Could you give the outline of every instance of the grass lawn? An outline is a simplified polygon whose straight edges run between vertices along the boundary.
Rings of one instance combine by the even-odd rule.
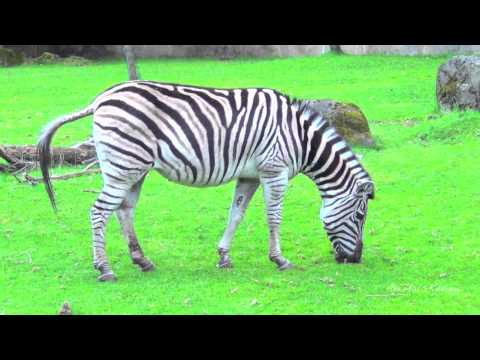
[[[278,272],[267,257],[267,230],[261,193],[256,194],[236,235],[231,253],[235,268],[225,271],[216,270],[216,246],[226,224],[234,183],[216,188],[196,189],[170,183],[154,172],[147,177],[136,215],[136,229],[145,253],[158,267],[154,273],[140,273],[130,262],[116,219],[112,218],[107,230],[107,252],[119,282],[98,284],[91,262],[91,243],[88,213],[96,195],[82,190],[100,190],[100,176],[90,176],[54,183],[59,209],[58,217],[53,214],[44,187],[19,184],[14,177],[0,175],[0,314],[55,314],[64,300],[69,301],[75,314],[480,314],[480,163],[480,112],[440,114],[435,104],[435,81],[437,68],[448,57],[343,56],[331,54],[319,57],[266,60],[140,60],[138,66],[143,79],[219,87],[271,87],[297,97],[314,99],[329,98],[357,103],[366,115],[379,146],[375,149],[356,148],[376,184],[376,199],[370,203],[365,235],[364,257],[361,264],[336,264],[319,219],[320,199],[315,187],[307,178],[299,176],[291,182],[285,201],[282,240],[283,253],[298,267],[286,272]],[[32,65],[0,69],[0,144],[35,144],[41,127],[54,118],[84,107],[102,90],[125,79],[127,72],[123,61],[101,61],[88,66]],[[88,137],[91,127],[91,117],[62,127],[55,137],[54,145],[69,145]],[[72,169],[54,169],[53,173],[68,172]]]

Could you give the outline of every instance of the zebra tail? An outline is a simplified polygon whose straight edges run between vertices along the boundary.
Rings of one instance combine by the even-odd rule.
[[[51,164],[51,154],[50,147],[52,139],[56,131],[62,126],[67,123],[72,122],[89,115],[93,114],[94,110],[93,106],[90,106],[82,110],[59,118],[47,124],[41,134],[37,146],[38,157],[43,178],[46,190],[50,200],[52,207],[55,212],[57,211],[54,195],[49,173],[49,168]]]

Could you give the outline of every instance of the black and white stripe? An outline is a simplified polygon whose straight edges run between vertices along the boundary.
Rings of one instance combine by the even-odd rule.
[[[100,281],[114,278],[105,254],[104,231],[106,221],[114,211],[118,216],[134,262],[146,271],[154,267],[144,256],[133,229],[133,213],[145,175],[154,168],[169,180],[189,186],[217,186],[235,179],[237,184],[227,227],[219,245],[220,267],[232,266],[228,255],[233,235],[251,198],[261,183],[263,187],[269,230],[269,257],[283,270],[291,265],[281,254],[279,236],[283,198],[290,178],[300,173],[307,175],[315,182],[324,200],[322,215],[325,228],[333,244],[339,261],[359,261],[361,253],[362,232],[367,206],[367,199],[373,197],[373,185],[369,176],[345,142],[319,114],[310,109],[308,102],[296,101],[272,89],[216,89],[160,83],[151,81],[130,81],[112,87],[98,96],[90,106],[80,112],[55,120],[47,126],[39,141],[39,153],[47,190],[54,208],[55,204],[48,172],[51,140],[55,131],[65,123],[93,114],[93,135],[105,186],[91,209],[95,268],[101,271]]]

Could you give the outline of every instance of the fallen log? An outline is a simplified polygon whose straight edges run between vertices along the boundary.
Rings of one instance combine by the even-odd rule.
[[[56,147],[51,149],[52,161],[51,166],[73,165],[73,166],[90,163],[96,159],[95,147],[80,147],[74,148]],[[37,146],[18,146],[0,145],[0,157],[6,160],[11,166],[15,164],[23,164],[24,167],[26,163],[34,163],[38,161]],[[17,168],[22,166],[18,165]]]
[[[7,151],[4,147],[5,146],[0,145],[0,157],[1,157],[7,161],[9,163],[13,163],[18,162],[18,159],[14,158],[11,154],[10,155]]]
[[[16,173],[18,171],[25,169],[31,165],[20,160],[12,155],[1,145],[0,146],[0,158],[4,159],[7,163],[8,164],[0,164],[0,172],[12,173]]]

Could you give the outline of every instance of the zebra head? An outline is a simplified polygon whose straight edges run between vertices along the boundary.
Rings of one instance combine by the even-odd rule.
[[[325,199],[320,214],[325,229],[334,248],[336,261],[340,263],[357,263],[361,260],[363,245],[363,229],[366,218],[368,205],[368,200],[374,198],[374,186],[372,181],[368,180],[360,180],[355,184],[352,192],[347,195],[335,198]]]

